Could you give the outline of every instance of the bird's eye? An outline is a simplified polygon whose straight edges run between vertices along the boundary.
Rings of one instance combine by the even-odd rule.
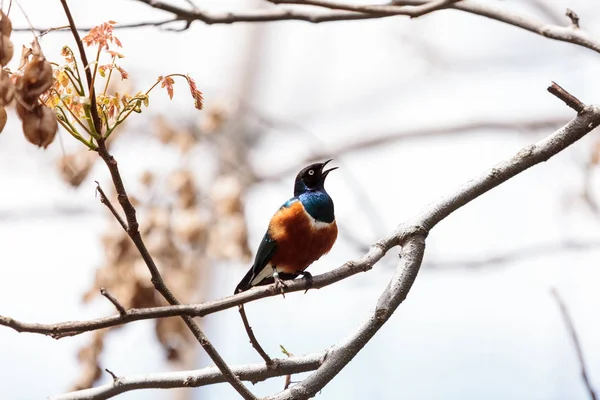
[[[312,176],[313,174],[314,176],[315,171],[311,169],[311,170],[308,171],[308,174]]]

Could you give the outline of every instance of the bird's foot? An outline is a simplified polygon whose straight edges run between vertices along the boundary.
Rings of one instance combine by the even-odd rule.
[[[312,274],[306,271],[302,271],[298,273],[300,274],[298,275],[302,275],[304,280],[306,280],[306,289],[304,293],[306,294],[308,291],[308,290],[312,288],[314,282]]]
[[[287,288],[287,284],[280,278],[278,272],[275,270],[273,273],[273,277],[276,291],[278,289],[279,289],[283,297],[285,298],[284,288]]]

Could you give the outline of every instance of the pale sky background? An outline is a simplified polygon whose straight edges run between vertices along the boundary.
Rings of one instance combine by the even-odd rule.
[[[140,90],[165,73],[179,72],[192,74],[208,102],[234,98],[239,92],[251,34],[263,39],[259,54],[252,54],[258,72],[249,101],[256,110],[302,128],[270,131],[251,157],[259,172],[273,173],[292,165],[302,168],[302,158],[315,149],[382,133],[476,121],[572,118],[574,112],[545,91],[553,79],[585,102],[600,104],[600,56],[589,50],[550,40],[503,24],[451,10],[414,20],[401,17],[370,21],[313,25],[302,22],[205,26],[196,22],[187,32],[175,33],[152,28],[121,31],[127,70],[139,77],[134,83]],[[592,382],[600,390],[599,250],[554,253],[476,269],[422,269],[405,303],[360,354],[315,398],[320,399],[587,399],[574,351],[549,289],[557,286],[570,309],[581,340]],[[0,142],[0,314],[31,322],[50,322],[93,318],[114,312],[104,300],[87,307],[80,302],[103,258],[99,237],[107,225],[103,208],[94,195],[94,180],[108,182],[107,170],[98,163],[85,183],[75,191],[62,182],[54,165],[61,153],[58,140],[45,152],[25,142],[11,112]],[[354,230],[365,243],[373,242],[432,201],[551,131],[545,130],[531,134],[515,131],[484,131],[396,143],[339,157],[336,161],[342,168],[328,179],[327,189],[335,201],[338,225]],[[550,161],[539,165],[466,206],[441,223],[428,238],[425,262],[482,258],[530,245],[573,240],[600,240],[599,220],[581,203],[568,204],[581,190],[583,179],[580,168],[597,136],[596,132]],[[393,272],[397,250],[393,250],[375,269],[322,290],[254,302],[246,308],[257,335],[270,355],[279,356],[279,343],[297,355],[319,351],[339,341],[369,313]],[[12,400],[33,400],[64,392],[78,374],[77,348],[86,342],[86,335],[58,340],[0,329],[0,397]],[[169,370],[149,322],[139,322],[109,335],[102,364],[120,376]],[[259,362],[234,309],[207,317],[203,323],[210,339],[230,364]],[[78,25],[92,26],[110,19],[123,23],[164,18],[169,16],[132,0],[70,1]],[[256,249],[272,212],[292,194],[292,174],[281,182],[254,187],[246,199],[250,249]],[[128,184],[147,166],[159,170],[174,169],[177,159],[163,156],[160,144],[140,133],[113,148]],[[179,121],[196,118],[187,90],[182,84],[175,88],[183,93],[170,102],[163,92],[154,97],[148,115],[164,113]],[[545,2],[560,19],[567,6],[580,14],[582,28],[600,38],[600,6],[586,0]],[[208,299],[229,295],[249,266],[231,263],[214,266]],[[34,25],[46,27],[66,24],[59,1],[20,0]],[[329,254],[309,268],[314,273],[323,273],[361,254],[341,240]],[[361,184],[383,218],[382,232],[371,232],[352,187]],[[192,390],[192,399],[236,399],[234,389],[224,384]],[[46,35],[41,43],[48,59],[57,59],[61,47],[72,39],[65,32]],[[252,7],[253,1],[195,1],[205,9],[224,10]],[[487,1],[544,19],[527,1]],[[118,399],[170,399],[169,391],[128,392]],[[282,390],[282,377],[251,387],[258,396]],[[30,34],[14,33],[15,49],[31,40]],[[18,8],[12,9],[13,26],[27,26]],[[70,217],[58,217],[56,211],[67,208],[81,211]],[[68,149],[77,146],[63,132],[62,137]],[[211,363],[201,354],[197,368]],[[598,178],[593,176],[593,193],[598,194]],[[141,129],[142,116],[129,129]]]

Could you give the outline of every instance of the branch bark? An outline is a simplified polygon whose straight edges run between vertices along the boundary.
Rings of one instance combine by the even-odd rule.
[[[173,5],[159,0],[137,0],[151,7],[171,13],[177,19],[188,22],[188,26],[194,21],[200,21],[209,24],[228,24],[242,22],[264,22],[294,20],[304,21],[312,23],[373,19],[404,15],[415,17],[422,15],[423,11],[427,13],[449,9],[457,10],[481,16],[514,26],[554,40],[567,42],[590,49],[596,52],[600,52],[600,40],[593,38],[585,32],[574,26],[564,26],[548,24],[519,14],[484,4],[475,3],[468,0],[457,1],[397,0],[385,5],[355,5],[323,0],[267,0],[274,3],[311,6],[326,10],[342,10],[317,13],[282,8],[268,9],[262,9],[245,12],[214,13],[198,10],[191,10]]]
[[[226,382],[222,373],[217,367],[207,367],[198,370],[170,372],[145,375],[134,375],[127,377],[119,377],[113,382],[97,387],[50,397],[49,400],[72,400],[95,399],[107,399],[129,391],[143,389],[162,389],[188,387],[197,387]],[[264,363],[237,366],[231,369],[240,379],[256,383],[270,378],[305,372],[317,369],[326,356],[326,352],[321,352],[298,357],[292,357],[284,359],[274,359],[274,366],[267,367]]]

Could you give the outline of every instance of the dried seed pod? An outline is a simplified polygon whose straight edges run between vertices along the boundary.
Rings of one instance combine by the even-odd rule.
[[[23,131],[28,141],[40,147],[46,148],[54,139],[58,128],[58,124],[55,112],[46,106],[38,105],[30,112],[26,112],[23,119]]]
[[[19,101],[16,102],[16,107],[15,107],[18,117],[22,120],[24,119],[26,114],[32,111]]]
[[[0,106],[0,133],[2,132],[6,124],[7,120],[7,113],[4,107],[2,106]]]
[[[25,101],[29,103],[50,88],[53,82],[53,77],[51,64],[44,57],[34,57],[25,65],[23,75],[17,79],[17,89],[20,95]]]
[[[8,38],[11,34],[12,30],[12,24],[9,18],[1,11],[0,12],[0,33]]]
[[[71,154],[66,155],[59,159],[58,163],[58,167],[60,174],[64,181],[75,187],[79,186],[85,179],[88,175],[97,158],[96,154],[85,149],[81,149],[81,150]]]
[[[14,97],[15,88],[12,82],[5,71],[0,72],[0,106],[7,105],[11,102]]]
[[[0,35],[0,63],[3,67],[8,64],[12,58],[14,54],[14,47],[11,41],[8,36]]]

